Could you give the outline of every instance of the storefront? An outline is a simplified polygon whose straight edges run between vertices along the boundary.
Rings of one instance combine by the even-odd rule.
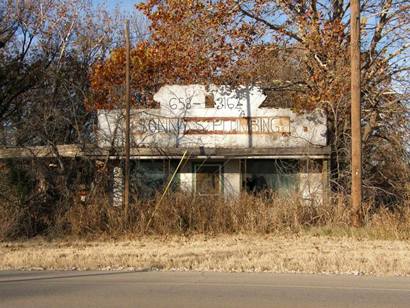
[[[298,194],[308,200],[324,200],[328,185],[328,161],[330,153],[326,143],[326,117],[319,111],[300,114],[286,108],[260,107],[267,97],[258,87],[241,87],[233,89],[225,86],[204,86],[200,85],[180,86],[163,86],[154,96],[154,100],[159,103],[160,109],[133,109],[131,115],[131,193],[138,197],[148,197],[163,189],[168,182],[172,180],[172,188],[184,190],[201,196],[216,195],[228,197],[237,196],[242,192],[257,193],[265,192],[282,195]],[[100,148],[122,148],[124,139],[124,118],[122,110],[98,110],[98,144]],[[113,179],[117,193],[113,204],[120,205],[122,201],[123,176],[121,166],[122,157],[113,155],[114,168]]]

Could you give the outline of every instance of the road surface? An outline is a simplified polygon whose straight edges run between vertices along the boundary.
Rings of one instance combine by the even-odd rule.
[[[385,278],[353,276],[257,273],[216,273],[184,272],[20,272],[0,272],[0,307],[160,307],[323,307],[410,307],[410,278]]]

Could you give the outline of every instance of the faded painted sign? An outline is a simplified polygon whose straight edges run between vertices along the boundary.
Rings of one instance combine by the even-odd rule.
[[[319,111],[309,114],[298,115],[289,109],[265,108],[259,108],[266,97],[258,87],[240,87],[233,89],[226,86],[215,86],[191,85],[185,86],[173,85],[162,87],[154,96],[154,100],[160,104],[160,109],[133,109],[131,116],[131,125],[132,145],[137,146],[168,147],[196,147],[200,146],[211,147],[279,147],[301,146],[310,144],[321,145],[326,145],[326,119]],[[118,145],[123,141],[123,131],[124,119],[122,110],[100,110],[98,114],[99,126],[99,133],[98,137],[100,145],[105,146],[114,143]]]
[[[156,133],[167,133],[171,134],[179,131],[182,134],[250,134],[248,133],[259,134],[290,133],[290,121],[289,117],[265,117],[243,118],[217,118],[213,117],[207,118],[195,117],[173,118],[146,118],[142,117],[133,121],[133,132],[137,134]]]

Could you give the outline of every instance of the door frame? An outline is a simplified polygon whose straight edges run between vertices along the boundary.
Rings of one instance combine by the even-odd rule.
[[[224,194],[224,163],[222,162],[212,162],[208,163],[204,162],[205,163],[197,162],[193,162],[192,164],[192,168],[193,178],[192,176],[193,182],[193,186],[192,184],[194,194],[200,196],[223,196]],[[219,194],[201,194],[197,193],[197,176],[198,165],[199,167],[208,166],[215,166],[219,167]]]

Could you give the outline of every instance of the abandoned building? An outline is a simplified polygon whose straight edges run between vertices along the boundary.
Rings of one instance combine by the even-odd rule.
[[[173,186],[200,196],[221,195],[227,198],[237,196],[244,191],[254,193],[269,191],[281,195],[298,194],[307,200],[324,200],[328,185],[328,160],[330,155],[326,140],[326,117],[319,111],[306,114],[298,114],[287,108],[262,107],[267,96],[258,87],[241,87],[233,89],[223,86],[188,85],[189,86],[169,85],[161,88],[154,96],[154,100],[159,104],[159,108],[145,109],[132,109],[131,114],[131,180],[136,190],[146,194],[163,188],[168,181],[173,181]],[[124,141],[124,115],[122,110],[98,110],[98,148],[122,148]],[[120,160],[118,159],[113,171],[114,204],[122,204],[123,176]]]
[[[329,184],[328,167],[330,153],[326,138],[327,129],[326,116],[317,110],[311,113],[297,113],[288,108],[276,108],[264,103],[268,98],[259,87],[238,87],[233,89],[227,86],[181,85],[165,85],[153,97],[159,108],[131,108],[131,167],[130,178],[131,194],[140,198],[149,197],[170,184],[173,189],[179,189],[200,196],[219,196],[230,198],[237,196],[242,192],[254,193],[267,192],[283,196],[297,194],[307,200],[323,201],[326,197]],[[7,147],[0,148],[0,158],[55,157],[58,150],[58,156],[70,159],[80,157],[86,157],[96,162],[108,159],[111,176],[110,194],[113,206],[121,206],[123,202],[124,178],[124,110],[111,110],[97,110],[98,123],[96,132],[96,143],[87,147],[76,145],[60,145],[54,148],[44,147],[19,148]]]

